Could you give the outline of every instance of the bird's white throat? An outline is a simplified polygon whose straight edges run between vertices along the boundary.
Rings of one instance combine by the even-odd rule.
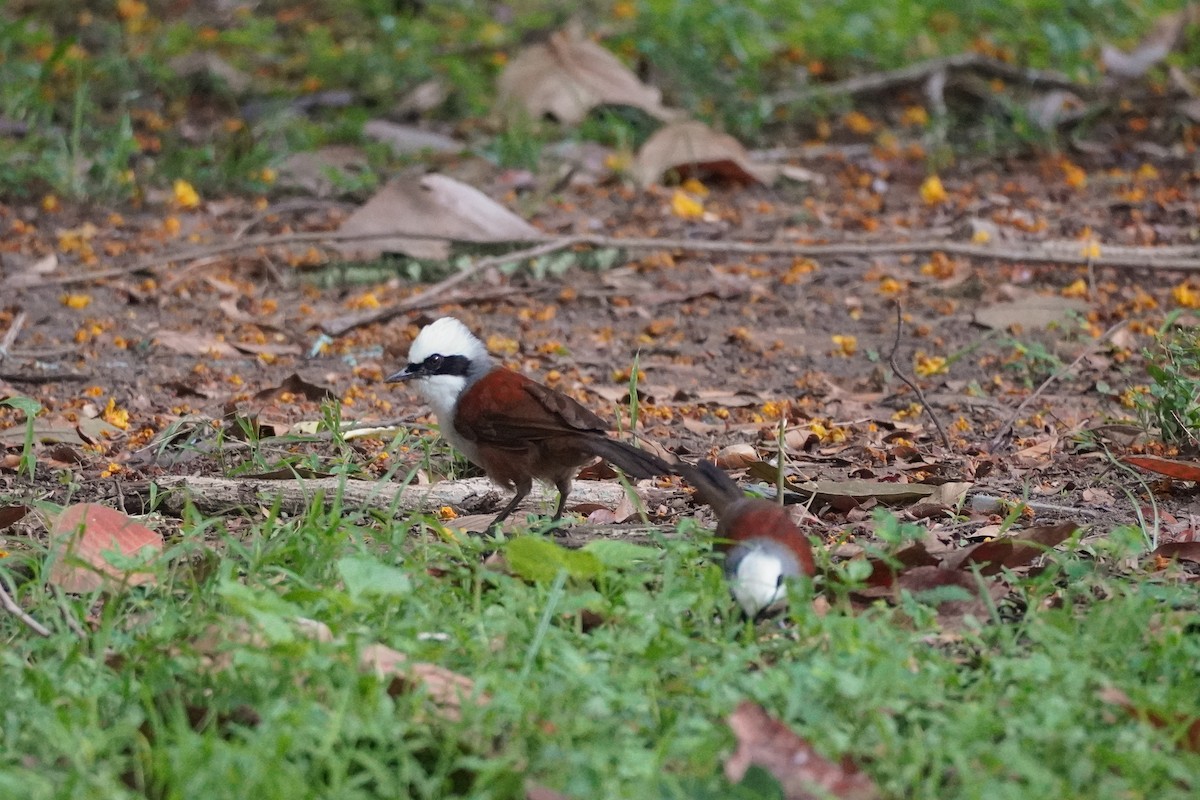
[[[430,406],[436,416],[441,434],[453,447],[461,452],[471,461],[478,464],[477,450],[474,444],[464,439],[455,428],[453,423],[455,406],[468,384],[467,377],[452,375],[434,375],[421,378],[413,381],[418,392]]]
[[[423,328],[410,347],[407,361],[410,365],[423,363],[432,356],[453,357],[465,357],[470,364],[466,375],[452,374],[425,375],[412,381],[415,389],[429,405],[437,418],[443,437],[471,460],[478,463],[476,447],[460,436],[453,423],[456,404],[467,387],[492,368],[492,362],[484,343],[456,318],[444,316]]]
[[[786,598],[787,588],[782,579],[784,572],[784,565],[781,559],[776,555],[755,547],[748,550],[738,563],[735,572],[730,579],[730,586],[733,596],[748,616],[753,618],[763,610]]]

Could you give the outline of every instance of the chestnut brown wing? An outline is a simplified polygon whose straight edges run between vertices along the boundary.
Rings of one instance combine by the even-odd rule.
[[[457,406],[455,428],[467,440],[510,449],[521,449],[525,442],[539,441],[567,434],[590,433],[603,433],[608,429],[602,419],[569,397],[509,370],[498,369],[481,379],[464,392]]]

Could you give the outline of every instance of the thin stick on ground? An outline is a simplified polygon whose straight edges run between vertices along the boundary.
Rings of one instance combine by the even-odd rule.
[[[4,360],[8,355],[10,350],[22,331],[24,325],[27,317],[25,311],[18,311],[0,342],[0,360]]]
[[[323,322],[321,328],[329,335],[336,336],[363,325],[384,322],[412,310],[420,308],[431,301],[439,303],[445,292],[484,270],[552,253],[565,248],[558,240],[501,255],[479,259],[463,269],[390,307],[360,314],[337,318]]]
[[[62,618],[67,625],[75,634],[81,638],[87,638],[87,633],[84,629],[67,602],[63,592],[59,587],[55,587],[54,590],[59,606]]]
[[[7,611],[18,619],[37,634],[43,637],[51,636],[51,631],[42,625],[20,607],[9,593],[4,581],[0,578],[0,604]]]
[[[964,258],[1080,266],[1113,267],[1200,272],[1200,246],[1129,247],[1109,246],[1093,259],[1080,251],[1078,240],[1019,243],[1010,242],[986,244],[944,239],[899,242],[851,241],[831,243],[759,242],[665,238],[630,238],[594,235],[579,235],[537,240],[536,246],[507,255],[491,257],[482,261],[506,263],[531,257],[529,251],[544,255],[578,246],[640,250],[663,250],[818,258],[822,257],[907,255],[939,252]],[[119,267],[93,272],[76,271],[23,282],[12,279],[1,285],[13,289],[68,285],[166,268],[172,264],[267,247],[347,241],[365,241],[400,237],[458,241],[448,237],[399,231],[365,234],[330,231],[247,237],[144,258]]]
[[[918,384],[908,378],[900,369],[896,361],[896,357],[901,339],[902,325],[902,307],[898,299],[895,303],[896,313],[896,331],[893,347],[888,359],[889,366],[897,377],[914,391],[924,411],[930,418],[937,430],[943,444],[947,450],[953,449],[947,434],[927,400]]]
[[[1053,384],[1066,375],[1070,373],[1089,355],[1127,324],[1129,320],[1122,320],[1112,326],[1099,337],[1091,342],[1071,363],[1057,370],[1050,376],[1019,404],[1005,421],[989,444],[989,449],[994,450],[1010,432],[1015,422],[1029,405],[1031,404]]]

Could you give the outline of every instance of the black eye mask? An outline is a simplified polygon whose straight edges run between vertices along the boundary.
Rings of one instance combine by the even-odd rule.
[[[437,353],[428,357],[422,362],[418,364],[410,364],[406,367],[408,372],[417,375],[426,376],[439,375],[466,376],[470,365],[470,359],[465,356],[460,355],[444,356]]]

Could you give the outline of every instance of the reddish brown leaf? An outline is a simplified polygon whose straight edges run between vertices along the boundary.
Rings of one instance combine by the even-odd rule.
[[[1110,686],[1097,693],[1098,699],[1105,703],[1119,707],[1132,716],[1147,722],[1156,728],[1173,730],[1177,732],[1176,742],[1178,746],[1193,753],[1200,753],[1200,718],[1171,714],[1164,715],[1154,711],[1138,708],[1123,690]]]
[[[526,800],[571,800],[568,796],[559,792],[537,784],[527,783],[525,787],[525,796]]]
[[[23,518],[29,511],[29,507],[22,505],[11,505],[7,506],[0,506],[0,530],[8,527]]]
[[[929,553],[924,543],[920,542],[915,542],[892,555],[890,559],[878,558],[871,560],[872,571],[867,580],[867,585],[871,587],[887,588],[892,586],[897,575],[911,568],[922,566],[937,566],[940,562],[937,557]]]
[[[255,400],[262,400],[269,399],[285,391],[295,395],[300,395],[311,402],[320,402],[326,399],[336,399],[338,395],[330,388],[321,386],[306,380],[296,372],[287,377],[279,386],[265,389],[255,394]]]
[[[1148,471],[1163,475],[1179,480],[1200,481],[1200,463],[1193,461],[1185,461],[1165,458],[1149,455],[1124,456],[1124,462]]]
[[[1159,545],[1151,555],[1167,559],[1200,563],[1200,541],[1178,541]]]
[[[737,740],[737,749],[725,762],[726,777],[733,782],[739,782],[752,764],[766,770],[778,781],[787,800],[806,800],[831,797],[843,800],[865,800],[879,796],[878,790],[870,779],[849,763],[836,763],[823,757],[808,743],[782,722],[773,718],[758,704],[743,700],[726,721]]]
[[[161,535],[138,523],[119,511],[98,504],[84,503],[67,507],[54,519],[49,532],[52,548],[56,556],[48,579],[50,584],[72,593],[86,593],[116,583],[138,585],[155,582],[154,573],[133,571],[128,573],[108,561],[107,553],[118,552],[125,557],[132,557],[147,546],[156,554],[164,548]]]
[[[410,691],[414,685],[423,686],[445,717],[452,720],[460,719],[463,699],[472,699],[477,705],[486,705],[491,699],[486,695],[474,696],[474,683],[471,679],[440,666],[430,663],[409,661],[405,654],[381,644],[375,643],[363,648],[360,654],[360,668],[373,671],[381,678],[392,677],[388,692],[393,696]]]
[[[637,517],[638,509],[630,500],[628,495],[624,495],[615,509],[603,507],[588,514],[587,519],[590,525],[603,525],[620,524]]]
[[[980,572],[984,575],[996,575],[1005,568],[1011,569],[1027,565],[1040,555],[1069,538],[1080,526],[1071,522],[1050,526],[1044,526],[1027,529],[1013,536],[999,538],[977,544],[949,554],[942,562],[943,568],[951,570],[967,568],[976,564],[981,565]]]

